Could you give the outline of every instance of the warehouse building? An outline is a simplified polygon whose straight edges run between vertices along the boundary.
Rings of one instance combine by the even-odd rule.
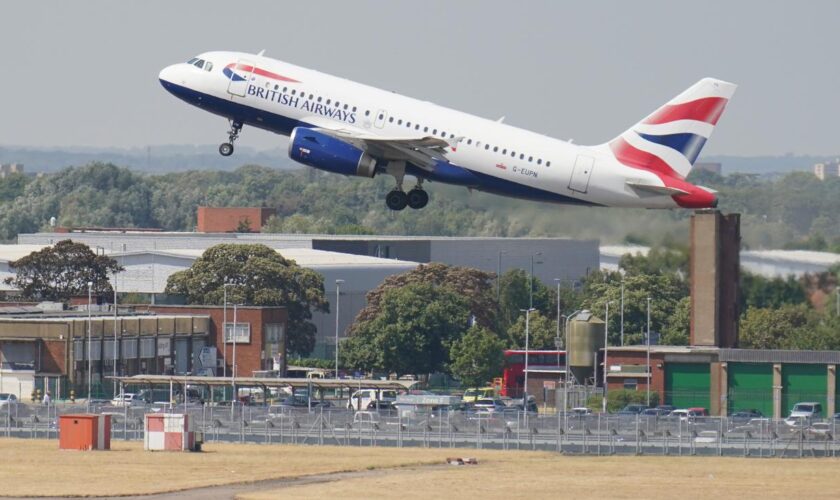
[[[701,407],[708,409],[712,415],[727,415],[739,410],[756,409],[767,417],[782,418],[787,416],[795,403],[802,402],[818,402],[829,416],[840,410],[836,405],[839,390],[836,381],[836,369],[840,361],[840,351],[804,351],[731,349],[708,347],[668,346],[650,346],[650,371],[647,370],[647,346],[609,347],[607,358],[608,370],[608,390],[627,389],[646,392],[650,383],[650,390],[659,397],[650,404],[669,404],[680,408]]]

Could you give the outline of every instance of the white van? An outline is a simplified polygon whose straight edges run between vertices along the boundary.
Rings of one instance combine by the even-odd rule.
[[[347,406],[348,409],[353,409],[358,411],[363,410],[377,409],[377,407],[383,409],[392,409],[396,399],[396,391],[390,390],[363,389],[356,391],[352,394]]]

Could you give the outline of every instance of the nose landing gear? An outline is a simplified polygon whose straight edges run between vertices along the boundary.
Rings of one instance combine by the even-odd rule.
[[[243,125],[242,123],[237,121],[231,120],[230,123],[231,127],[228,133],[229,138],[229,142],[221,144],[219,147],[219,152],[221,155],[226,157],[232,155],[234,151],[234,146],[233,144],[238,137]]]

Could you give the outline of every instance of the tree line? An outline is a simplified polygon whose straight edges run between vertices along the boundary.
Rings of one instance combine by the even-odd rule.
[[[47,229],[51,216],[62,226],[150,227],[179,231],[195,228],[197,206],[265,206],[277,209],[277,214],[263,230],[267,232],[465,236],[563,236],[599,239],[603,241],[638,243],[654,246],[688,241],[688,211],[655,211],[598,209],[582,207],[561,207],[499,197],[435,183],[428,185],[433,200],[424,210],[390,213],[383,205],[384,196],[394,185],[388,175],[370,179],[350,178],[308,169],[285,170],[248,165],[233,171],[190,171],[156,175],[139,173],[107,163],[94,163],[36,177],[14,174],[0,180],[0,240],[13,240],[17,234]],[[810,173],[794,172],[772,180],[742,173],[723,176],[695,171],[689,179],[719,191],[721,210],[742,213],[742,234],[744,245],[751,248],[799,248],[840,251],[840,177],[820,181]]]

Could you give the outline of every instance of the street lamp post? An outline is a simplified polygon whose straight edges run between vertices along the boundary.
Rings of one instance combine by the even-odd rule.
[[[497,281],[496,285],[497,291],[497,302],[500,301],[500,283],[501,273],[502,255],[508,252],[500,250],[498,252],[497,275]]]
[[[650,359],[650,310],[651,298],[647,296],[647,317],[646,340],[646,366],[647,370],[646,393],[646,401],[648,408],[650,405],[650,387],[652,376],[651,372]]]
[[[569,331],[570,321],[581,312],[581,310],[577,310],[566,317],[564,329],[565,331],[565,349],[566,353],[565,358],[564,392],[564,432],[566,432],[568,428],[568,386],[570,374],[569,367],[570,350],[569,337]]]
[[[624,279],[622,275],[621,285],[620,302],[620,344],[623,348],[624,344]]]
[[[338,379],[339,377],[339,324],[340,302],[340,285],[344,283],[344,279],[335,279],[336,287],[336,310],[335,333],[335,378]]]
[[[534,267],[534,256],[541,256],[543,252],[538,252],[530,256],[530,263],[529,286],[529,309],[533,309],[533,289]]]
[[[233,420],[235,407],[238,400],[238,396],[236,386],[236,373],[237,369],[236,362],[237,328],[238,328],[237,321],[237,309],[238,303],[234,301],[233,308],[233,325],[232,332],[233,350],[232,368],[231,372],[232,374],[231,383],[233,394],[232,392],[231,411],[231,420]]]
[[[520,311],[526,313],[526,324],[525,355],[524,385],[523,394],[523,410],[527,411],[528,381],[529,357],[529,320],[531,312],[535,311],[534,307],[527,309],[521,309]]]
[[[113,288],[114,294],[113,307],[114,311],[113,324],[114,322],[113,328],[114,340],[113,351],[114,355],[113,360],[113,393],[116,397],[116,384],[118,356],[118,329],[117,325],[118,319],[117,290],[117,271],[114,271],[113,275],[114,279]]]
[[[88,357],[87,398],[87,405],[89,410],[91,397],[92,383],[92,320],[91,316],[92,300],[92,290],[93,282],[87,282],[88,292],[88,329],[88,341],[87,345]]]
[[[603,377],[603,390],[602,413],[606,413],[607,409],[607,404],[608,382],[607,378],[608,368],[608,335],[609,313],[610,300],[605,303],[605,316],[604,339]]]
[[[223,306],[222,349],[223,363],[223,372],[222,376],[226,378],[226,366],[227,324],[227,287],[233,285],[230,283],[224,283],[223,286],[224,299]]]

